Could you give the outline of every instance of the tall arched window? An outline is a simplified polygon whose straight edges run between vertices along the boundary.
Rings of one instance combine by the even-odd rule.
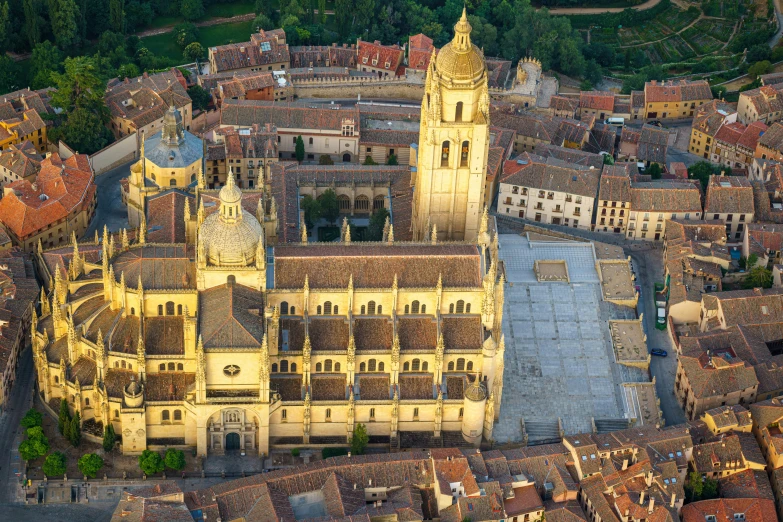
[[[169,421],[170,419],[170,414],[169,410],[163,410],[161,414],[161,420],[164,421]]]
[[[365,372],[366,370],[366,364],[367,363],[363,362],[361,363],[360,364],[360,372]]]
[[[126,368],[127,367],[126,363],[127,362],[123,360],[122,362],[121,360],[121,366],[122,368]]]
[[[324,304],[324,315],[331,315],[332,313],[332,305],[330,301],[326,301]]]
[[[467,371],[472,371],[473,369],[473,361],[468,361],[467,366]]]
[[[403,367],[403,371],[406,372],[410,371],[410,364],[409,362],[405,362]]]
[[[295,306],[291,306],[290,309],[290,315],[295,315],[296,311],[295,313]]]
[[[462,300],[458,300],[456,304],[456,314],[460,314],[464,313],[465,305],[464,301]]]
[[[404,309],[404,313],[407,314],[411,313],[410,312],[410,306],[406,304]]]
[[[169,363],[168,364],[168,371],[175,371],[175,363],[171,362]]]
[[[461,102],[457,102],[456,106],[455,117],[455,122],[462,122],[463,102],[459,101]]]
[[[297,369],[297,366],[295,362],[292,362],[290,367],[290,371],[291,373],[295,373]]]
[[[334,366],[334,370],[335,372],[339,372],[340,370],[340,364],[339,362],[335,362]]]
[[[174,410],[174,421],[181,421],[182,419],[182,414],[181,410]]]
[[[463,358],[459,358],[457,361],[457,371],[464,371],[465,369],[465,359]]]
[[[135,315],[135,308],[133,307],[131,307],[131,315]]]
[[[373,209],[376,210],[383,208],[385,208],[385,196],[381,195],[376,195],[373,200]]]
[[[175,305],[173,301],[170,301],[166,303],[166,315],[174,315],[175,311]]]
[[[469,314],[471,310],[471,303],[467,303],[465,309],[465,313],[467,313]]]
[[[338,310],[339,309],[338,305],[334,305],[333,310],[333,314],[337,315],[339,313]]]
[[[165,371],[166,367],[165,363],[163,363],[159,365],[159,371]]]
[[[383,362],[379,362],[378,365],[378,371],[383,372],[384,370],[384,364]]]
[[[447,371],[454,371],[454,362],[452,361],[448,362]]]
[[[366,309],[365,305],[362,305],[361,308],[361,315],[365,315],[366,313]]]
[[[382,314],[382,305],[378,305],[376,311],[378,315]]]
[[[420,370],[420,365],[421,363],[419,359],[413,359],[412,364],[412,371],[416,372]]]
[[[469,162],[469,141],[463,141],[462,144],[460,154],[460,167],[467,167]]]
[[[322,365],[320,362],[316,364],[316,372],[321,372],[322,370]]]
[[[363,213],[369,213],[370,207],[370,202],[369,198],[365,195],[360,195],[355,198],[354,207],[355,211]]]
[[[324,366],[324,371],[327,372],[331,372],[332,370],[332,360],[326,360]]]
[[[375,372],[376,370],[376,360],[374,359],[370,359],[368,363],[368,371],[371,372]]]
[[[182,363],[178,363],[177,366],[177,370],[180,371],[184,371],[184,365]]]
[[[428,363],[427,361],[423,361],[422,364],[422,371],[428,371]]]
[[[288,315],[288,303],[284,301],[280,303],[280,311],[281,315]]]
[[[350,199],[347,195],[341,194],[337,196],[338,209],[342,212],[348,212],[350,209]]]
[[[317,308],[317,315],[321,315],[322,313],[322,309],[321,305],[318,305]]]
[[[454,313],[454,305],[452,302],[449,306],[449,313],[452,314]]]
[[[419,310],[420,304],[418,300],[414,300],[411,305],[411,312],[414,314],[418,314],[419,312]]]
[[[161,316],[163,315],[163,305],[158,305],[158,315]]]
[[[271,372],[273,373],[277,373],[278,371],[278,367],[277,363],[273,363],[271,367]]]
[[[421,306],[421,310],[420,310],[422,314],[426,313],[426,304],[422,304]]]
[[[441,162],[441,167],[449,167],[450,141],[445,141],[442,143]]]
[[[178,304],[177,307],[177,315],[182,315],[182,311],[183,309],[181,304]]]
[[[288,371],[288,361],[286,360],[284,360],[280,362],[280,369],[281,373],[287,373]]]
[[[119,410],[116,410],[115,408],[114,413],[114,418],[119,418]]]
[[[376,311],[376,305],[375,301],[369,301],[367,307],[368,305],[368,314],[371,315],[375,315]]]

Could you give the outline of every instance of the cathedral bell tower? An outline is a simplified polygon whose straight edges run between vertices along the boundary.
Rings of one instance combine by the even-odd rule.
[[[484,192],[489,142],[489,100],[487,75],[483,54],[470,40],[471,27],[463,10],[462,16],[455,26],[454,39],[431,58],[425,81],[425,94],[422,102],[420,135],[413,207],[413,235],[416,240],[426,240],[435,225],[439,240],[476,240],[486,196]]]

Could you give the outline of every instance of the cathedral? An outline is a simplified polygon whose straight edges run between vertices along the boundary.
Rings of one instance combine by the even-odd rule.
[[[489,123],[486,70],[482,53],[470,42],[470,27],[463,12],[452,42],[441,50],[428,72],[416,166],[303,166],[290,162],[275,163],[257,190],[241,190],[230,166],[224,187],[208,190],[203,173],[203,149],[184,128],[175,108],[167,114],[162,131],[144,142],[145,154],[128,179],[129,211],[139,228],[122,231],[55,249],[39,248],[35,258],[44,280],[40,312],[33,317],[33,348],[39,391],[54,409],[63,398],[84,422],[103,427],[112,423],[126,454],[164,447],[192,448],[201,456],[234,450],[266,456],[273,447],[346,445],[358,423],[365,424],[372,443],[400,447],[475,445],[492,439],[493,423],[499,414],[503,388],[504,341],[501,332],[504,280],[498,261],[498,238],[487,212],[484,191]],[[353,242],[346,219],[338,242],[310,242],[298,200],[307,193],[315,197],[329,187],[347,201],[341,212],[347,216],[363,210],[362,198],[389,209],[390,217],[380,242]]]

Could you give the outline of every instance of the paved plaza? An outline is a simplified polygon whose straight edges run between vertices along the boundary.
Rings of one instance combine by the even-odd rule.
[[[550,243],[530,242],[522,235],[500,235],[500,257],[505,263],[507,279],[503,328],[506,346],[503,399],[499,420],[492,435],[498,443],[519,441],[522,437],[520,419],[527,423],[547,423],[556,425],[557,419],[561,418],[565,434],[592,431],[592,419],[619,420],[626,418],[622,382],[647,382],[647,372],[615,364],[608,324],[608,319],[636,317],[632,309],[613,305],[602,301],[592,244],[555,242]],[[567,263],[571,283],[537,282],[532,265],[537,260],[563,260]]]

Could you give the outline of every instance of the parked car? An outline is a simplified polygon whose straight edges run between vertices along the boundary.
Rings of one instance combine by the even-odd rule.
[[[661,307],[657,307],[657,323],[660,324],[665,324],[666,320],[666,313],[665,308]]]
[[[658,120],[653,120],[648,122],[649,125],[652,125],[657,127],[662,128],[663,126],[662,122]]]
[[[650,351],[651,355],[662,357],[667,357],[668,353],[666,350],[654,348]]]

